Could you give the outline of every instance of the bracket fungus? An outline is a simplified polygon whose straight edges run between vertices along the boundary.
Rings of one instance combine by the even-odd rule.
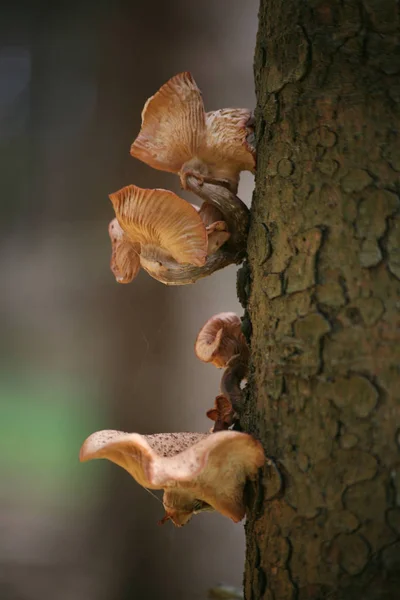
[[[191,433],[166,433],[146,435],[109,430],[94,433],[86,439],[80,450],[80,462],[101,458],[105,458],[124,468],[139,484],[148,489],[164,489],[163,504],[166,512],[161,524],[170,519],[177,526],[184,526],[193,515],[203,511],[215,510],[237,522],[245,517],[244,487],[247,480],[255,478],[258,470],[264,463],[265,458],[261,444],[249,435],[234,431],[223,431],[211,434]]]
[[[248,369],[249,349],[245,337],[242,332],[240,318],[233,311],[215,315],[207,321],[198,334],[195,344],[195,354],[201,361],[212,364],[218,368],[225,368],[220,385],[222,394],[231,404],[233,413],[239,412],[242,399],[241,383],[246,378]]]
[[[129,185],[110,195],[116,216],[109,225],[109,231],[112,247],[111,269],[119,283],[128,283],[133,280],[142,266],[154,279],[169,285],[181,285],[192,283],[237,260],[237,249],[226,244],[236,237],[230,233],[222,212],[218,207],[206,202],[201,208],[195,207],[185,200],[172,192],[160,189],[143,189],[133,185]]]

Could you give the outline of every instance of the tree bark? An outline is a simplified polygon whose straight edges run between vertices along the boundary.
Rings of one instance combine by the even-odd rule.
[[[247,555],[245,577],[246,600],[361,599],[393,600],[400,597],[400,281],[400,60],[399,3],[395,0],[261,0],[255,69],[257,99],[256,134],[258,161],[248,249],[249,268],[247,312],[251,325],[251,368],[246,411],[241,420],[243,428],[261,439],[267,455],[273,459],[253,491],[247,523]]]

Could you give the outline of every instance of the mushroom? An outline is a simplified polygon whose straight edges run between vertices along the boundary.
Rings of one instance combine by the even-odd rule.
[[[219,209],[209,204],[199,209],[170,191],[158,189],[151,190],[129,185],[110,195],[116,216],[109,226],[109,233],[112,245],[111,269],[119,283],[130,283],[138,273],[141,266],[154,278],[168,285],[181,285],[194,282],[199,278],[204,277],[234,261],[236,256],[225,247],[226,242],[232,237]]]
[[[248,354],[248,348],[246,340],[241,330],[241,320],[234,312],[223,312],[215,315],[207,321],[198,333],[195,344],[195,352],[197,357],[204,362],[210,362],[218,368],[225,368],[233,356],[240,354],[243,358],[247,358]]]
[[[244,170],[255,172],[255,152],[252,142],[254,131],[252,113],[247,109],[228,108],[206,113],[204,107],[201,93],[190,72],[183,72],[173,77],[160,88],[158,92],[147,100],[143,109],[141,129],[130,150],[131,155],[154,168],[179,174],[183,188],[189,187],[187,180],[188,175],[193,175],[203,181],[225,185],[235,194],[237,190],[240,172]]]
[[[184,72],[170,79],[155,95],[148,99],[142,112],[142,125],[139,134],[131,146],[131,155],[154,168],[179,174],[182,187],[191,191],[207,202],[220,209],[231,236],[226,246],[230,256],[219,255],[222,265],[241,262],[245,253],[249,220],[249,212],[246,206],[236,195],[240,172],[244,170],[255,171],[255,152],[250,140],[254,136],[253,119],[250,111],[246,109],[225,109],[205,113],[201,93],[190,73]],[[212,261],[211,269],[221,268]],[[197,273],[190,273],[193,277],[198,278]]]
[[[105,458],[124,468],[143,487],[151,489],[164,489],[163,503],[166,513],[161,523],[169,519],[177,526],[184,526],[193,515],[203,511],[215,510],[237,522],[245,517],[244,487],[247,480],[256,476],[257,471],[264,463],[264,453],[260,443],[249,435],[234,431],[223,431],[213,434],[189,433],[165,433],[150,435],[143,435],[110,430],[95,432],[85,440],[80,451],[80,462],[101,458]]]
[[[218,368],[226,368],[221,380],[221,392],[232,405],[233,414],[239,412],[242,401],[241,383],[246,378],[248,369],[249,349],[245,338],[241,330],[241,320],[235,313],[230,312],[216,314],[207,321],[198,334],[195,344],[195,353],[201,361],[211,363]]]

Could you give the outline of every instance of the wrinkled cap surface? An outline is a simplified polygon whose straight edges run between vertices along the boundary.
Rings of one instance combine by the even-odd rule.
[[[247,141],[253,131],[249,123],[251,112],[247,109],[228,108],[206,113],[205,112],[201,93],[190,73],[184,72],[173,77],[153,96],[148,99],[142,112],[142,123],[140,132],[131,147],[131,155],[154,168],[176,173],[194,171],[200,174],[233,181],[236,187],[240,171],[247,170],[255,172],[255,151]]]
[[[200,216],[193,206],[172,192],[160,189],[143,189],[133,185],[129,185],[110,195],[118,222],[130,242],[139,243],[142,247],[146,245],[159,248],[165,251],[179,264],[192,264],[198,266],[204,265],[207,254],[207,233],[203,222]]]

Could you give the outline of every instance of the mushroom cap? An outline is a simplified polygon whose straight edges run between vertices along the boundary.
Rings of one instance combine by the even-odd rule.
[[[227,165],[227,171],[225,176],[229,179],[237,178],[240,171],[246,170],[254,172],[256,164],[254,151],[247,141],[247,137],[252,133],[252,128],[247,125],[251,117],[251,111],[247,109],[235,108],[228,108],[206,113],[206,144],[202,146],[198,153],[199,158],[208,163],[209,162],[219,165]],[[223,178],[225,174],[221,173],[219,177]]]
[[[195,344],[195,352],[198,358],[204,362],[210,362],[218,368],[222,368],[226,366],[230,359],[235,355],[243,353],[247,348],[247,344],[244,336],[241,330],[241,322],[239,317],[233,312],[227,312],[215,315],[207,321],[198,334]]]
[[[189,171],[193,171],[233,182],[236,189],[240,171],[247,170],[255,172],[255,152],[247,138],[254,132],[250,123],[251,111],[247,109],[231,108],[205,113],[201,92],[189,72],[183,72],[173,77],[161,87],[159,91],[147,100],[143,109],[141,129],[130,150],[130,154],[154,168],[175,173]]]
[[[205,113],[201,93],[192,76],[189,72],[183,72],[173,77],[160,88],[158,92],[147,100],[142,112],[142,126],[139,134],[133,143],[130,150],[131,155],[152,167],[161,170],[177,173],[183,164],[193,156],[201,142],[205,133]]]
[[[198,213],[193,206],[172,192],[161,189],[143,189],[133,185],[129,185],[110,195],[118,221],[128,240],[143,246],[147,245],[158,247],[166,252],[179,264],[190,264],[201,266],[205,264],[207,253],[207,235],[205,227]]]
[[[258,468],[264,463],[264,453],[260,443],[247,434],[234,431],[225,431],[212,434],[185,433],[145,435],[108,430],[97,432],[88,437],[82,446],[80,453],[80,461],[85,461],[98,458],[106,458],[127,470],[139,484],[147,488],[164,489],[166,493],[164,499],[167,515],[180,525],[188,520],[192,514],[209,506],[236,521],[241,520],[245,513],[243,501],[243,492],[246,479],[255,476]]]
[[[126,237],[116,218],[110,222],[108,230],[112,246],[112,253],[110,266],[117,282],[123,284],[130,283],[137,275],[140,269],[140,244],[135,244],[129,241]]]

